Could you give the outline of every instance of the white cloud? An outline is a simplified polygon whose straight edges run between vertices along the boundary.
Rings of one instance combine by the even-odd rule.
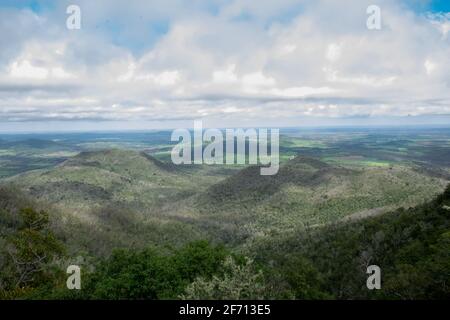
[[[280,89],[274,89],[270,90],[270,94],[271,93],[278,96],[285,97],[305,97],[314,95],[318,95],[329,94],[338,92],[338,90],[327,87],[320,87],[316,88],[310,87],[290,87],[292,88]]]
[[[338,71],[327,68],[322,69],[326,75],[328,81],[330,82],[348,84],[361,85],[373,87],[379,87],[392,85],[397,78],[397,76],[392,76],[380,77],[363,75],[359,76],[341,76]]]
[[[19,78],[40,79],[45,79],[48,77],[49,71],[45,68],[34,66],[27,60],[24,60],[20,61],[15,61],[11,64],[10,71],[10,75],[15,78]]]
[[[214,71],[213,74],[213,81],[214,83],[223,84],[234,84],[238,83],[238,79],[236,73],[235,75],[235,70],[236,66],[234,64],[230,65],[226,68],[226,69]]]
[[[432,24],[436,26],[438,30],[442,33],[442,39],[446,39],[450,31],[450,13],[434,13],[428,15],[428,19],[430,20]]]
[[[424,64],[424,66],[428,75],[431,75],[436,68],[437,67],[435,63],[434,63],[430,60],[427,59]]]
[[[149,80],[158,85],[165,86],[171,86],[176,84],[180,79],[180,72],[176,70],[172,71],[164,71],[160,73],[154,74],[151,73],[138,75],[136,78],[138,80]]]
[[[74,78],[74,75],[73,75],[65,70],[61,67],[55,67],[51,69],[51,76],[55,78],[62,79],[69,79]]]
[[[111,3],[79,0],[86,19],[80,32],[68,32],[58,16],[58,10],[39,16],[27,10],[0,16],[0,24],[7,26],[17,20],[16,30],[10,28],[0,35],[0,44],[5,48],[0,54],[0,112],[3,121],[63,119],[131,120],[136,119],[191,119],[197,116],[230,122],[251,121],[262,123],[266,120],[292,121],[304,117],[336,117],[445,114],[450,112],[450,43],[448,38],[450,19],[448,14],[422,16],[406,10],[396,1],[381,0],[383,28],[377,32],[367,30],[365,23],[368,0],[349,0],[343,8],[342,1],[265,1],[252,2],[237,0],[225,4],[218,0],[207,5],[201,1],[189,5],[182,1],[131,2],[126,5],[119,1]],[[167,19],[168,29],[139,50],[134,49],[134,43],[148,43],[143,21]],[[108,19],[120,21],[128,29],[120,32],[96,27]]]
[[[331,62],[334,62],[338,60],[341,54],[341,49],[340,45],[333,43],[328,46],[326,54],[326,59]]]

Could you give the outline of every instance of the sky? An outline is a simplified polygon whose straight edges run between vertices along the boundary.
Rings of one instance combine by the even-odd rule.
[[[394,125],[450,125],[450,1],[404,0],[257,0],[152,0],[148,1],[126,0],[57,0],[0,0],[0,132],[43,131],[139,130],[192,127],[194,120],[203,120],[204,127],[272,127]],[[67,29],[67,6],[77,4],[81,10],[81,30]],[[381,11],[381,28],[376,30],[367,29],[367,7],[377,5]]]

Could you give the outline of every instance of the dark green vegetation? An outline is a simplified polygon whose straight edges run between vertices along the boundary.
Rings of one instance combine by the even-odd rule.
[[[335,129],[330,131],[284,131],[281,140],[281,165],[278,175],[261,177],[259,167],[208,165],[173,166],[170,162],[170,133],[80,134],[0,137],[0,216],[0,267],[2,271],[0,286],[2,298],[129,299],[225,298],[232,299],[259,298],[341,299],[382,298],[394,299],[449,298],[449,189],[440,196],[449,181],[450,130],[434,129],[408,131]],[[71,264],[81,265],[82,271],[82,291],[67,291],[65,268]],[[372,263],[382,267],[382,290],[370,291],[366,288],[366,267]]]
[[[93,260],[93,265],[82,263],[85,271],[83,289],[79,291],[69,291],[63,287],[65,279],[58,264],[63,264],[65,256],[61,244],[48,229],[47,214],[29,209],[21,210],[19,221],[13,222],[18,217],[11,215],[3,223],[18,227],[5,238],[6,245],[2,257],[2,271],[0,293],[3,298],[114,299],[165,299],[188,298],[240,299],[244,298],[351,299],[383,298],[388,299],[450,299],[450,201],[450,185],[444,193],[431,202],[407,210],[403,209],[352,223],[342,223],[313,230],[302,230],[257,244],[248,254],[255,256],[256,263],[232,252],[222,246],[213,246],[204,241],[193,242],[179,249],[163,248],[149,248],[141,250],[115,250],[109,258]],[[366,287],[366,267],[371,264],[378,264],[383,270],[383,285],[381,290],[369,291]],[[3,211],[6,216],[10,209]]]
[[[395,299],[450,299],[450,185],[444,193],[432,201],[416,207],[407,209],[401,208],[391,213],[355,222],[332,225],[320,229],[294,233],[262,244],[256,249],[257,261],[271,261],[267,274],[275,274],[280,270],[286,270],[280,273],[280,278],[271,278],[277,288],[277,280],[285,281],[287,285],[296,288],[298,279],[301,279],[302,271],[298,269],[299,261],[306,261],[309,268],[313,267],[319,280],[315,283],[320,289],[334,298],[343,299],[367,299],[372,298]],[[382,290],[369,291],[366,286],[366,267],[373,264],[380,266],[382,270]],[[309,278],[306,273],[302,281]],[[298,286],[301,291],[304,286]]]
[[[24,208],[19,210],[18,214],[13,215],[11,210],[6,209],[2,209],[5,221],[9,226],[14,228],[12,232],[6,233],[6,237],[2,239],[2,248],[0,264],[2,272],[0,282],[0,296],[4,298],[12,298],[24,296],[45,283],[46,285],[53,284],[61,271],[54,263],[55,260],[60,258],[64,252],[64,248],[62,244],[55,236],[49,227],[49,217],[47,212],[43,211],[36,211],[30,208]]]

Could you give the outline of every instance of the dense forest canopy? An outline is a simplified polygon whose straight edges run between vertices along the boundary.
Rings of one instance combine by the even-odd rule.
[[[450,299],[450,186],[433,200],[412,208],[398,210],[362,220],[336,223],[318,228],[304,229],[279,237],[259,242],[239,253],[232,248],[206,241],[195,241],[179,247],[150,247],[142,249],[116,249],[104,259],[86,254],[80,261],[82,276],[82,290],[67,290],[66,285],[67,276],[65,269],[69,262],[63,239],[56,237],[53,231],[50,216],[45,210],[37,211],[29,207],[21,208],[23,201],[18,193],[2,188],[0,201],[2,222],[0,294],[2,298],[115,299],[257,299],[261,298],[330,299]],[[366,286],[366,267],[372,264],[378,265],[382,271],[382,289],[369,291]]]

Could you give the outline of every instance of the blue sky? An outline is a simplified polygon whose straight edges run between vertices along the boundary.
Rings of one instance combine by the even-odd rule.
[[[450,114],[450,1],[356,0],[341,1],[337,0],[261,0],[257,1],[235,0],[186,1],[180,0],[121,1],[117,0],[38,1],[34,0],[19,1],[1,0],[0,5],[0,124],[2,131],[40,130],[149,129],[188,126],[200,118],[208,126],[279,126],[389,124],[445,124]],[[66,25],[68,4],[80,5],[82,30],[67,30]],[[381,30],[367,30],[367,6],[375,3],[381,8]]]
[[[428,9],[435,12],[449,12],[450,10],[450,2],[447,0],[433,0],[435,1],[431,1],[427,6],[427,10]]]

